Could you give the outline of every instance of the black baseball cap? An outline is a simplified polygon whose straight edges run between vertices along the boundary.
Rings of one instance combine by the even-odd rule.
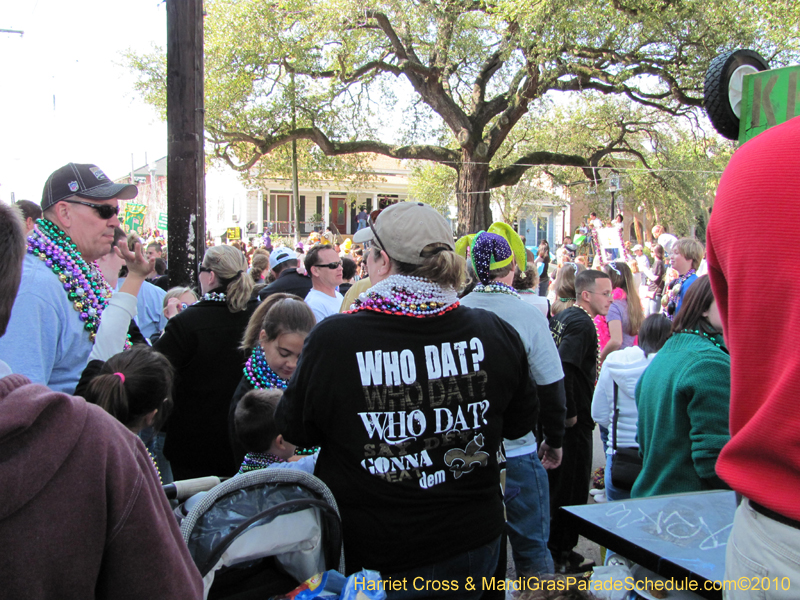
[[[115,198],[126,199],[131,199],[137,196],[138,190],[137,186],[132,184],[118,184],[110,180],[100,168],[93,164],[85,164],[69,163],[50,174],[45,184],[41,204],[42,210],[46,210],[58,202],[70,197],[75,196],[90,200],[106,200]]]

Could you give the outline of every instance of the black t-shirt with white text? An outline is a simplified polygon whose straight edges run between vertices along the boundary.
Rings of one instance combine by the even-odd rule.
[[[460,306],[438,317],[418,318],[365,311],[332,316],[317,325],[307,337],[300,361],[276,412],[276,424],[287,440],[300,446],[321,446],[315,473],[333,492],[342,516],[347,570],[349,574],[363,568],[376,569],[385,575],[441,561],[489,543],[500,536],[504,527],[503,505],[499,484],[502,438],[516,439],[528,433],[536,422],[538,406],[534,384],[530,381],[526,352],[517,333],[493,313]]]
[[[565,389],[567,393],[567,419],[577,415],[579,424],[593,428],[593,420],[591,414],[591,405],[597,373],[597,332],[594,322],[584,310],[573,306],[552,317],[550,321],[550,328],[560,356],[565,376]]]

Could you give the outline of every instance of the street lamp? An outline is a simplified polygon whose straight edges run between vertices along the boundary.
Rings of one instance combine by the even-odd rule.
[[[611,194],[611,208],[610,212],[611,216],[611,221],[615,220],[614,219],[615,203],[615,196],[616,192],[620,191],[619,182],[619,175],[612,175],[609,180],[609,186],[608,190]]]

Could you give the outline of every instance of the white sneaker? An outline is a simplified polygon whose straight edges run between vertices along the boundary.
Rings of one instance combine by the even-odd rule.
[[[608,502],[608,500],[604,492],[600,494],[594,495],[593,500],[597,503],[604,503]]]
[[[604,494],[606,490],[602,489],[592,488],[594,489],[590,489],[590,495],[595,496],[599,495],[600,494]]]

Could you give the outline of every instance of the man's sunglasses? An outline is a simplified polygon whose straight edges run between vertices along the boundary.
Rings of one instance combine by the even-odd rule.
[[[335,262],[323,264],[317,264],[312,266],[314,266],[323,268],[327,268],[333,270],[338,268],[338,267],[342,265],[342,261],[337,261],[339,262]]]
[[[64,202],[87,206],[95,210],[100,218],[106,220],[110,219],[119,214],[120,206],[97,204],[76,200],[63,200]]]

